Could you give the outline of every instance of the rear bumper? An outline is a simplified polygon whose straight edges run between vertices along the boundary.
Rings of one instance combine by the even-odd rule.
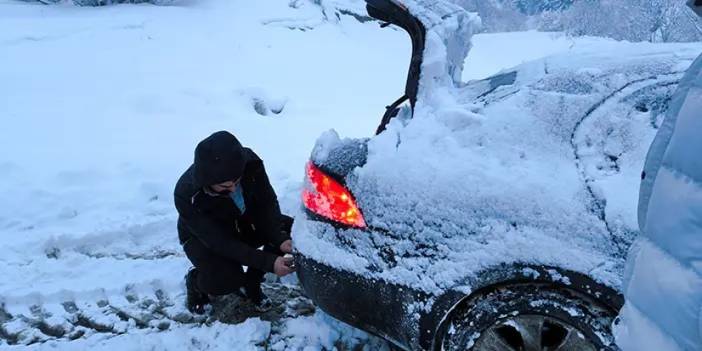
[[[442,333],[444,316],[467,297],[463,292],[450,290],[439,296],[431,295],[419,290],[370,278],[354,273],[338,269],[303,256],[298,256],[298,276],[305,292],[322,310],[334,317],[353,326],[381,337],[402,348],[414,350],[432,350],[436,333]],[[614,311],[618,311],[623,304],[623,298],[620,293],[596,282],[582,274],[544,266],[502,265],[493,269],[484,271],[472,284],[476,289],[473,293],[480,293],[480,289],[503,285],[535,282],[557,284],[597,298]]]
[[[418,302],[426,301],[427,295],[421,292],[382,281],[369,279],[357,274],[334,268],[303,256],[298,256],[298,277],[307,295],[323,310],[334,317],[351,325],[384,338],[403,348],[414,349],[422,348],[422,341],[419,334],[422,316],[417,314],[408,313],[408,307]]]
[[[322,221],[308,219],[296,222],[297,229],[296,244],[299,253],[296,258],[298,265],[298,277],[305,292],[322,310],[341,321],[379,336],[404,349],[419,350],[434,350],[435,335],[444,333],[445,317],[461,303],[468,303],[469,297],[500,286],[514,284],[537,283],[555,284],[595,297],[616,312],[621,307],[623,300],[618,291],[597,282],[588,275],[552,265],[526,264],[515,262],[502,262],[477,271],[467,266],[465,277],[455,281],[451,287],[430,292],[420,289],[421,285],[401,284],[402,281],[415,282],[411,279],[388,283],[376,269],[377,259],[384,259],[382,255],[373,251],[376,244],[370,238],[372,233],[358,233],[348,230],[340,236],[340,229]],[[361,257],[361,264],[355,264],[357,256],[353,254],[356,250],[367,255]],[[427,271],[418,270],[412,274],[427,276]],[[353,238],[352,245],[347,242],[347,238]],[[392,240],[382,245],[393,245]]]

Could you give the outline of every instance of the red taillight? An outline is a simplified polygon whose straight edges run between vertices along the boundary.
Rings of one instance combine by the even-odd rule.
[[[303,203],[307,209],[318,215],[343,224],[361,228],[365,228],[366,224],[362,215],[357,206],[355,201],[350,193],[346,188],[330,177],[323,173],[320,169],[310,162],[306,168],[307,180],[310,184],[304,188],[302,196]]]

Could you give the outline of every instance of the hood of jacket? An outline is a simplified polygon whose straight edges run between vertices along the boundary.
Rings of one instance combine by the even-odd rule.
[[[235,136],[228,132],[224,131],[220,131],[211,135],[199,143],[195,151],[193,170],[193,180],[196,185],[200,187],[208,186],[224,182],[238,179],[243,175],[246,164],[249,160],[248,153]]]

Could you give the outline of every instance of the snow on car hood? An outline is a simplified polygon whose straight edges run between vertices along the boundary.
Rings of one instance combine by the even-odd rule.
[[[637,231],[635,223],[636,196],[643,155],[655,132],[655,123],[630,115],[625,107],[632,104],[626,97],[656,83],[674,84],[699,51],[699,45],[663,45],[619,43],[607,40],[596,41],[570,52],[517,67],[515,79],[497,87],[489,82],[457,83],[473,32],[479,21],[467,13],[456,13],[440,25],[426,18],[428,12],[419,12],[418,18],[429,23],[425,56],[414,118],[409,121],[395,119],[385,132],[369,141],[367,163],[346,177],[347,184],[355,196],[372,231],[338,230],[327,224],[305,220],[296,223],[295,240],[297,249],[307,256],[339,268],[438,294],[453,287],[469,292],[471,287],[461,285],[483,270],[506,262],[555,266],[584,273],[611,287],[620,288],[625,252]],[[349,143],[330,132],[321,139],[312,158],[333,154],[333,149]],[[615,153],[620,171],[607,174],[602,165],[607,150]],[[410,10],[425,9],[418,1],[408,5]]]

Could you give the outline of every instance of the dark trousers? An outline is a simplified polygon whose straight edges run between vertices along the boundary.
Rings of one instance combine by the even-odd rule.
[[[197,270],[197,286],[200,291],[212,295],[226,295],[236,292],[247,283],[261,282],[265,273],[261,270],[250,267],[244,272],[243,267],[240,263],[219,255],[208,249],[196,238],[192,238],[184,246],[185,253]],[[279,255],[283,255],[279,248],[274,248],[268,245],[263,245],[263,251],[269,252]]]
[[[243,267],[239,262],[217,254],[203,245],[198,239],[193,237],[183,245],[186,255],[197,270],[197,287],[201,292],[213,295],[227,295],[236,292],[247,283],[261,282],[265,273],[259,269],[249,267],[245,273]],[[245,243],[254,248],[263,247],[263,251],[273,253],[279,256],[284,256],[283,252],[278,248],[265,244],[264,240],[253,230],[251,226],[243,223],[238,227]],[[292,218],[283,215],[282,222],[282,230],[289,233],[292,226]]]

